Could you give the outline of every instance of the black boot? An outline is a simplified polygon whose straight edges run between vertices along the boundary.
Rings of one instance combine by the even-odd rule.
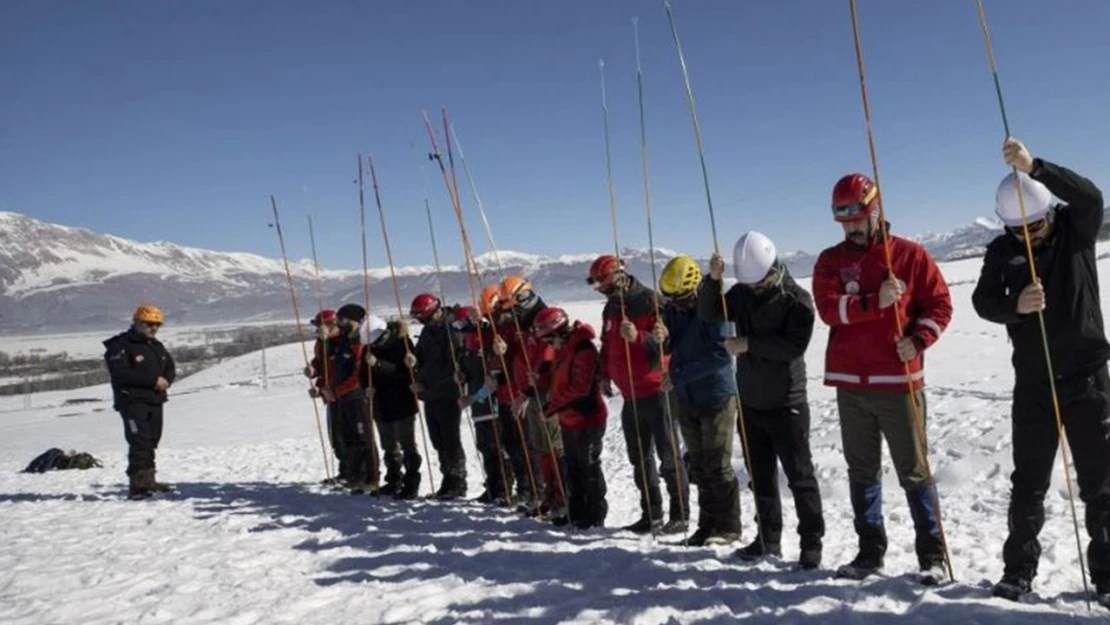
[[[822,560],[822,538],[803,538],[801,542],[801,547],[799,559],[797,565],[800,570],[813,570],[820,567]]]
[[[883,569],[887,540],[882,515],[882,490],[880,482],[864,483],[853,482],[850,486],[850,493],[855,519],[855,528],[859,538],[859,552],[851,562],[838,568],[835,577],[860,580]]]
[[[992,587],[991,592],[992,596],[1004,598],[1013,601],[1018,601],[1020,597],[1031,592],[1031,579],[1019,576],[1005,575],[1001,580]]]
[[[421,482],[421,474],[418,472],[410,472],[405,473],[400,490],[393,497],[398,500],[413,500],[418,496]]]
[[[622,528],[623,530],[642,535],[652,533],[657,533],[663,528],[663,523],[661,519],[653,520],[645,515],[635,522]]]
[[[766,541],[758,535],[753,542],[746,546],[736,551],[734,555],[744,561],[755,561],[770,557],[782,557],[781,545],[777,542]]]

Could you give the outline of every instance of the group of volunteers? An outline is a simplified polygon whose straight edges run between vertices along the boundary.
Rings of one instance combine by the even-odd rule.
[[[324,399],[340,482],[354,491],[412,500],[420,491],[422,459],[417,444],[417,417],[421,403],[440,472],[436,500],[462,499],[467,493],[466,457],[461,440],[464,413],[469,411],[485,481],[479,502],[513,507],[558,526],[603,527],[609,507],[601,458],[610,396],[622,395],[621,428],[640,499],[640,518],[623,529],[638,533],[682,535],[690,546],[737,542],[741,535],[740,485],[731,460],[738,439],[756,505],[757,536],[735,554],[746,561],[783,556],[778,467],[784,472],[798,513],[798,568],[819,568],[826,526],[809,443],[810,422],[805,357],[817,317],[830,327],[825,359],[824,384],[835,388],[859,553],[835,571],[838,577],[861,579],[882,569],[888,544],[882,508],[882,443],[884,438],[909,507],[922,583],[938,583],[947,579],[937,494],[926,459],[925,353],[941,338],[953,315],[948,286],[934,259],[916,242],[896,236],[881,216],[878,187],[863,174],[849,174],[832,187],[832,216],[843,228],[844,240],[819,254],[809,292],[793,279],[769,238],[752,230],[735,241],[732,266],[737,284],[725,288],[725,259],[713,254],[706,275],[691,256],[677,256],[667,263],[656,286],[642,284],[615,255],[594,260],[586,281],[607,300],[598,329],[545,302],[527,279],[516,275],[483,289],[475,306],[449,306],[431,293],[416,296],[409,316],[422,327],[414,344],[406,320],[379,322],[356,304],[320,311],[312,321],[319,333],[313,360],[303,373],[313,380],[312,395]],[[1100,306],[1094,242],[1103,221],[1103,195],[1088,179],[1031,154],[1012,137],[1003,146],[1004,161],[1015,170],[999,185],[995,209],[1006,230],[989,244],[972,302],[979,317],[1005,325],[1013,350],[1015,381],[1012,416],[1014,466],[1003,574],[992,593],[1012,600],[1030,591],[1042,549],[1038,541],[1057,445],[1054,396],[1074,458],[1090,541],[1086,559],[1101,602],[1110,603],[1110,357]],[[132,494],[141,497],[165,486],[154,481],[154,450],[161,432],[161,405],[173,380],[173,361],[153,336],[163,319],[141,308],[130,331],[106,341],[116,405],[125,420]],[[688,534],[693,483],[698,512],[695,530]]]

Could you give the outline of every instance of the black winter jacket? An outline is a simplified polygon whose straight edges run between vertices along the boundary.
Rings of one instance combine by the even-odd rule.
[[[176,371],[174,361],[162,343],[156,339],[146,339],[132,328],[103,342],[106,349],[105,359],[110,376],[113,392],[114,406],[117,410],[134,403],[151,404],[161,404],[168,400],[167,393],[155,391],[154,387],[158,377],[163,377],[171,384],[175,381]]]
[[[374,389],[374,416],[376,420],[384,422],[396,422],[417,414],[416,396],[412,393],[410,375],[404,364],[406,349],[401,337],[391,334],[386,334],[377,342],[370,345],[369,349],[376,359],[375,366],[369,369]],[[410,339],[405,338],[411,351],[413,347]]]
[[[768,292],[757,294],[745,285],[735,285],[726,294],[729,320],[736,324],[736,336],[748,338],[748,352],[737,356],[737,380],[741,402],[756,409],[773,409],[807,403],[805,354],[812,336],[815,319],[814,305],[811,295],[798,285],[784,268],[780,285]],[[721,283],[707,276],[698,296],[699,316],[706,320],[721,319]]]
[[[417,359],[416,378],[423,388],[419,398],[425,401],[452,399],[456,401],[459,397],[458,387],[455,381],[455,364],[452,360],[452,348],[448,341],[454,342],[454,353],[457,354],[462,348],[458,333],[451,329],[449,323],[442,322],[423,326],[413,352]],[[444,308],[444,316],[449,319],[453,314],[450,309]]]
[[[1101,312],[1095,246],[1104,211],[1102,193],[1092,182],[1063,167],[1036,158],[1032,177],[1042,183],[1057,197],[1067,204],[1055,209],[1053,231],[1047,239],[1034,249],[1037,273],[1045,290],[1047,308],[1043,311],[1056,379],[1063,380],[1089,375],[1106,364],[1110,354]],[[1017,382],[1047,385],[1047,365],[1037,315],[1019,315],[1016,309],[1020,292],[1032,282],[1024,241],[1007,233],[999,236],[989,244],[973,299],[975,310],[984,319],[1005,325],[1013,346],[1012,360]]]

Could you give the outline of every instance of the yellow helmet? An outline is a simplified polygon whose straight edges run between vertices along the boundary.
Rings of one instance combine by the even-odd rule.
[[[663,295],[674,298],[686,296],[696,291],[702,279],[702,272],[700,266],[691,256],[681,255],[672,259],[664,268],[660,279],[659,288]]]
[[[164,324],[164,314],[162,310],[155,306],[150,304],[139,305],[132,318],[136,321],[153,324]]]

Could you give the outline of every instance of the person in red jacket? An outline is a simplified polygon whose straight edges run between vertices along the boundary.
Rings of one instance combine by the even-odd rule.
[[[881,230],[890,226],[880,222],[878,187],[863,174],[850,174],[837,181],[832,194],[832,213],[844,229],[845,241],[820,253],[814,272],[811,286],[819,316],[831,327],[827,346],[825,384],[836,388],[844,451],[848,467],[851,497],[860,552],[852,562],[837,569],[837,576],[860,579],[882,569],[887,543],[882,514],[881,462],[882,438],[886,439],[899,481],[905,491],[916,533],[915,545],[924,583],[936,583],[944,574],[935,489],[929,478],[923,455],[925,442],[918,437],[914,403],[924,426],[925,412],[923,352],[938,340],[951,319],[952,308],[948,287],[936,263],[919,244],[888,234],[892,266],[888,269]],[[903,334],[896,333],[896,315],[902,320]]]
[[[551,370],[548,400],[544,408],[545,417],[558,417],[565,458],[569,519],[579,530],[603,526],[608,509],[605,480],[600,459],[608,411],[599,385],[600,355],[593,342],[595,335],[593,327],[581,322],[571,324],[565,311],[559,308],[548,308],[537,315],[533,327],[533,335],[553,348],[554,354]],[[566,518],[555,524],[567,524]]]
[[[339,483],[346,482],[350,478],[341,424],[338,417],[335,397],[330,390],[334,367],[334,363],[327,358],[329,341],[337,339],[339,334],[336,324],[336,310],[325,309],[318,312],[309,323],[316,329],[317,337],[314,346],[313,357],[303,374],[312,381],[313,385],[308,392],[314,398],[321,398],[326,404],[326,423],[329,440],[338,463],[338,468],[335,480]]]
[[[508,342],[504,339],[515,336],[515,326],[511,312],[503,311],[500,296],[500,284],[491,284],[483,288],[479,298],[479,311],[483,319],[488,322],[493,338],[487,359],[487,368],[490,378],[486,385],[493,389],[492,395],[496,408],[503,446],[511,465],[516,490],[513,494],[513,503],[521,507],[522,511],[530,508],[529,503],[538,500],[538,491],[532,491],[537,469],[527,466],[534,456],[525,453],[527,438],[522,424],[518,423],[513,415],[513,403],[517,392],[508,385],[509,374],[505,373],[512,358],[507,352]],[[506,350],[498,353],[498,344]]]
[[[547,306],[525,278],[510,275],[500,284],[500,301],[502,308],[510,317],[495,346],[495,350],[504,350],[510,370],[508,381],[514,388],[513,415],[526,427],[530,457],[534,459],[539,470],[535,475],[538,489],[542,487],[542,501],[528,512],[534,516],[547,516],[555,520],[566,515],[563,476],[564,451],[557,419],[545,417],[543,412],[549,389],[549,375],[553,351],[550,346],[537,339],[531,331],[536,318]]]
[[[335,398],[337,415],[340,421],[346,448],[346,465],[349,469],[348,486],[355,495],[365,493],[376,496],[380,486],[380,466],[376,443],[373,439],[369,413],[369,401],[373,393],[369,392],[369,364],[364,355],[366,346],[361,343],[360,326],[366,315],[365,308],[356,304],[346,304],[337,311],[338,336],[327,343],[330,362],[335,366],[331,369],[330,392]]]
[[[641,493],[641,518],[623,529],[642,534],[662,532],[666,534],[686,532],[688,523],[688,482],[684,466],[674,460],[682,454],[671,445],[678,446],[680,441],[674,419],[668,419],[666,404],[670,395],[661,389],[667,362],[649,354],[647,340],[657,324],[658,295],[626,272],[623,262],[613,255],[601,255],[592,264],[587,282],[608,299],[602,314],[601,357],[602,385],[607,395],[612,395],[612,386],[617,386],[625,400],[621,414],[622,427],[636,484]],[[661,493],[659,487],[659,472],[665,481],[670,500],[669,521],[664,525]],[[670,412],[677,415],[677,405],[672,404]],[[655,454],[659,455],[659,471],[655,465]]]

